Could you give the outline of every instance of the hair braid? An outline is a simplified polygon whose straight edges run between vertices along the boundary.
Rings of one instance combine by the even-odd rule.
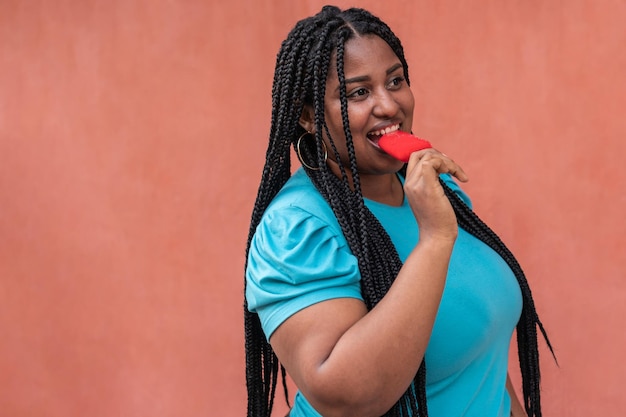
[[[357,31],[362,34],[369,33],[392,33],[381,30],[376,32],[372,29],[380,28],[383,23],[375,19],[379,24],[367,23],[362,30],[357,21],[342,22],[333,38],[333,47],[336,52],[337,72],[340,84],[341,113],[349,158],[348,163],[354,189],[349,188],[344,163],[339,163],[343,178],[338,178],[322,164],[320,170],[307,170],[308,174],[322,195],[326,198],[334,212],[352,251],[359,261],[362,292],[367,307],[371,309],[382,299],[393,282],[402,265],[394,246],[385,230],[365,205],[362,197],[354,147],[349,127],[347,98],[345,92],[345,76],[343,66],[344,43]],[[318,163],[322,153],[322,131],[325,132],[337,161],[340,161],[339,153],[323,119],[324,111],[323,107],[326,75],[331,55],[327,53],[315,63],[321,67],[313,72],[324,76],[319,79],[319,89],[314,89],[314,106]],[[425,388],[425,371],[420,371],[416,376],[416,391],[410,388],[404,397],[387,415],[392,416],[401,415],[401,409],[409,404],[415,416],[426,415]],[[398,53],[402,58],[406,70],[406,62],[403,58],[403,53]],[[365,15],[366,20],[371,19],[371,15]],[[363,15],[359,13],[359,18],[363,20]],[[391,43],[399,46],[399,41]]]
[[[373,308],[386,294],[403,265],[389,236],[380,223],[365,205],[361,191],[354,147],[348,121],[348,101],[346,95],[344,65],[345,42],[355,35],[374,34],[386,41],[403,65],[404,75],[408,83],[408,67],[400,41],[384,22],[362,9],[354,8],[343,11],[333,6],[325,6],[317,15],[298,21],[281,46],[277,58],[272,90],[272,113],[269,142],[265,164],[251,220],[246,251],[246,266],[252,238],[266,208],[291,175],[290,146],[296,146],[298,139],[305,132],[298,122],[305,104],[314,110],[315,138],[314,146],[303,145],[299,150],[310,160],[317,161],[318,170],[304,169],[333,211],[351,250],[358,261],[362,296],[368,309]],[[288,399],[285,371],[265,337],[257,314],[248,311],[248,302],[244,299],[244,313],[246,360],[246,373],[249,417],[270,417],[280,370],[285,395]],[[540,417],[539,400],[539,378],[535,323],[545,333],[537,317],[527,283],[518,277],[524,296],[523,318],[518,325],[518,339],[526,408],[536,411],[528,417]],[[340,87],[341,113],[349,161],[342,161],[324,119],[324,101],[327,76],[333,54],[335,54]],[[406,416],[427,417],[426,390],[426,363],[422,361],[413,384],[385,416]],[[517,265],[512,256],[499,240],[467,207],[463,208],[447,191],[459,220],[459,224],[491,246],[511,265]],[[331,172],[325,162],[324,135],[328,138],[331,152],[339,163],[340,177]],[[350,175],[354,189],[350,188],[346,169],[350,169]]]
[[[357,196],[362,196],[360,181],[360,177],[358,173],[355,150],[349,123],[348,106],[344,65],[345,42],[353,33],[353,29],[348,26],[344,26],[338,33],[337,52],[336,56],[338,80],[339,80],[340,104],[343,128],[345,133],[348,154],[352,176],[354,192]],[[360,243],[358,245],[362,251],[359,260],[359,268],[362,274],[377,277],[385,274],[372,274],[371,268],[380,264],[370,262],[370,255],[369,246],[367,241],[368,233],[368,223],[366,223],[366,209],[363,198],[355,198],[356,219],[355,230]]]
[[[285,40],[278,55],[272,91],[272,105],[273,109],[270,133],[270,142],[266,156],[266,160],[252,216],[246,252],[246,259],[249,252],[249,243],[266,207],[290,176],[290,142],[281,139],[285,137],[294,137],[298,121],[292,116],[299,111],[293,109],[302,89],[306,87],[307,77],[301,83],[298,75],[304,71],[306,57],[311,45],[307,40],[306,33],[313,31],[305,25],[300,25],[294,29],[294,36]],[[244,302],[244,314],[246,361],[246,376],[248,391],[248,416],[270,416],[273,405],[277,380],[278,360],[263,333],[258,315],[249,312],[246,299]],[[286,383],[283,378],[284,395],[288,399]],[[284,375],[284,369],[281,365],[281,374]],[[297,73],[291,69],[300,68]]]
[[[536,311],[531,291],[528,282],[522,269],[514,256],[507,247],[493,231],[442,181],[440,181],[455,211],[459,225],[465,230],[481,240],[502,257],[512,270],[519,284],[522,294],[523,303],[521,316],[517,326],[517,340],[519,361],[522,375],[523,395],[523,401],[528,417],[541,417],[540,394],[540,372],[537,333],[538,326],[556,362],[556,357],[552,346]]]

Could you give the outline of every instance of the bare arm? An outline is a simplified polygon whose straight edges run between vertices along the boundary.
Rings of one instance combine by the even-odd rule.
[[[380,416],[390,408],[408,388],[423,358],[442,295],[450,257],[457,232],[456,217],[439,183],[438,174],[445,172],[457,173],[459,180],[466,180],[465,174],[455,163],[433,150],[415,153],[408,165],[405,191],[420,227],[420,241],[408,257],[390,290],[377,306],[369,312],[361,301],[353,299],[335,299],[313,305],[288,318],[274,333],[270,341],[276,353],[298,387],[317,410],[325,416],[357,415],[362,416]]]
[[[522,405],[519,400],[511,380],[509,375],[507,375],[506,388],[509,394],[511,401],[511,417],[528,417]]]

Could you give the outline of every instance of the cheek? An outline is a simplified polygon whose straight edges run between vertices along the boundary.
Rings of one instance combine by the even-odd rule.
[[[342,126],[341,111],[340,105],[334,100],[326,100],[324,104],[325,108],[324,119],[325,117],[325,122],[332,134],[337,130],[337,128]]]
[[[372,109],[368,102],[355,102],[348,105],[348,116],[349,124],[352,134],[355,135],[364,134],[364,131],[371,122],[372,114]]]
[[[410,112],[408,116],[412,115],[413,110],[415,105],[415,100],[411,90],[409,89],[408,89],[403,101],[403,107],[407,110],[404,110]]]
[[[325,116],[325,121],[329,131],[333,139],[338,145],[345,141],[345,135],[340,105],[333,103],[333,105],[326,107]],[[353,113],[349,106],[348,115],[348,122],[351,129],[353,126]]]
[[[406,104],[407,112],[409,112],[410,113],[406,116],[409,117],[413,115],[413,110],[415,107],[415,97],[413,97],[413,94],[410,89],[408,95],[407,93]]]

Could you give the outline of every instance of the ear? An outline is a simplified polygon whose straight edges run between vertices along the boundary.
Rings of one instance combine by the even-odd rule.
[[[313,108],[309,105],[304,105],[299,121],[300,126],[304,128],[308,132],[315,133],[314,112]]]

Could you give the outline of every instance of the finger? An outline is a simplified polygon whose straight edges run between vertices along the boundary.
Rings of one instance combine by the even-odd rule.
[[[407,167],[407,171],[411,170],[420,163],[426,163],[432,166],[435,171],[439,174],[448,173],[462,182],[466,182],[470,179],[460,165],[458,164],[448,156],[441,152],[435,149],[429,149],[412,154]]]
[[[446,162],[446,167],[449,173],[460,181],[463,182],[468,182],[469,178],[463,169],[454,160],[444,153],[440,151],[438,151],[445,160]]]
[[[450,174],[462,182],[466,182],[470,181],[468,176],[465,172],[458,164],[454,163],[450,168],[449,170]]]

